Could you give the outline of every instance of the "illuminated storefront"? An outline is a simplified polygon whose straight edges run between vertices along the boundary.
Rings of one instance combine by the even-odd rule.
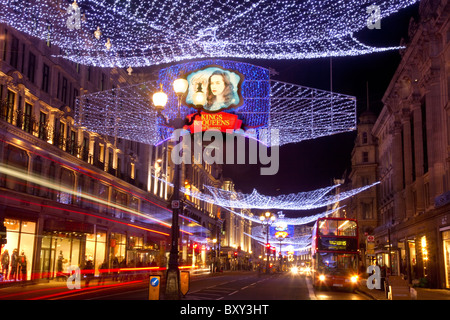
[[[7,229],[7,244],[2,249],[2,261],[7,254],[9,257],[9,263],[7,268],[2,267],[3,271],[3,278],[5,281],[24,280],[30,280],[32,276],[33,257],[35,241],[36,223],[32,221],[6,218],[4,223]]]
[[[445,284],[445,288],[450,288],[450,231],[448,230],[442,232],[443,249],[444,261]]]

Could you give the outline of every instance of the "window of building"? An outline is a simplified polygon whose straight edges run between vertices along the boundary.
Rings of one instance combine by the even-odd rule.
[[[3,115],[2,116],[8,123],[12,123],[13,122],[14,108],[15,105],[16,93],[10,90],[8,90],[7,93],[7,99],[6,108]]]
[[[114,161],[113,153],[114,152],[110,151],[108,153],[108,169],[113,169]]]
[[[6,164],[15,168],[23,172],[27,172],[28,170],[29,159],[28,155],[26,151],[10,145],[6,148]],[[6,176],[6,187],[13,190],[21,192],[26,192],[27,181],[23,180],[10,176]]]
[[[28,77],[30,81],[34,83],[35,79],[36,58],[36,56],[31,52],[29,53],[28,66],[28,70],[27,77]]]
[[[76,155],[77,150],[76,133],[74,130],[70,130],[69,150],[67,151],[72,155]]]
[[[362,144],[367,144],[368,142],[368,137],[367,132],[363,132],[362,135]]]
[[[361,204],[362,208],[362,218],[368,220],[370,220],[374,218],[373,215],[372,204],[370,203],[363,203]]]
[[[59,128],[58,135],[55,140],[56,146],[62,149],[64,148],[65,124],[64,122],[59,121]],[[56,117],[55,120],[56,122]],[[55,126],[56,128],[56,123]]]
[[[44,63],[43,66],[42,80],[41,89],[46,92],[48,93],[49,91],[49,81],[50,69],[48,65]]]
[[[67,104],[67,100],[68,96],[67,97],[68,89],[68,83],[67,78],[63,77],[62,80],[61,97],[61,101],[65,104]]]
[[[19,41],[15,36],[11,35],[11,47],[10,64],[13,68],[17,69],[18,67],[19,47]]]
[[[368,152],[362,152],[362,162],[365,163],[369,162],[369,156]]]
[[[33,170],[33,174],[35,174],[37,176],[41,176],[43,168],[43,161],[41,157],[39,156],[38,156],[34,158],[32,162]],[[41,187],[37,184],[33,184],[33,194],[39,196]]]
[[[115,233],[111,233],[110,235],[110,239],[109,243],[110,247],[110,257],[109,261],[113,262],[112,263],[110,267],[114,269],[119,267],[119,263],[126,259],[126,236],[123,234]]]
[[[106,232],[101,231],[94,234],[86,234],[86,242],[85,261],[92,261],[95,268],[95,275],[99,275],[99,270],[101,266],[105,261],[106,255]]]
[[[109,186],[106,185],[102,183],[99,184],[99,189],[98,194],[99,198],[103,200],[101,204],[100,205],[100,212],[106,212],[108,211],[108,207],[104,204],[109,200]]]
[[[445,274],[445,284],[446,288],[450,288],[450,231],[445,231],[443,232],[442,233],[443,247]]]
[[[60,176],[60,180],[61,190],[59,191],[57,201],[64,204],[73,204],[73,195],[75,182],[74,179],[74,173],[70,170],[65,168],[61,168]]]
[[[104,144],[99,144],[99,156],[98,160],[103,163],[104,163],[104,155],[105,153]]]
[[[87,162],[89,157],[89,139],[87,137],[83,137],[83,141],[82,148],[81,152],[82,160]]]
[[[52,278],[56,277],[66,279],[69,266],[80,266],[81,262],[80,255],[82,251],[81,248],[84,243],[83,234],[82,232],[67,232],[49,231],[43,231],[41,249],[39,263],[39,276],[42,278]]]
[[[135,165],[134,163],[130,163],[130,178],[134,180],[135,178]]]
[[[47,114],[41,111],[40,110],[39,123],[39,138],[43,140],[47,140]]]
[[[6,276],[4,273],[4,278],[6,281],[23,280],[31,280],[32,278],[33,256],[35,239],[36,223],[31,221],[9,218],[5,218],[4,224],[7,230],[7,242],[2,249],[2,255],[5,254],[9,255],[9,259],[10,263],[6,272]],[[16,266],[13,265],[13,261],[17,262]]]
[[[30,104],[26,102],[25,104],[24,121],[24,125],[23,130],[27,132],[28,133],[32,133],[32,110],[33,106]]]

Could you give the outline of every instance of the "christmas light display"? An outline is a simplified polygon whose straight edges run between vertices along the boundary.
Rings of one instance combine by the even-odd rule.
[[[292,194],[276,196],[267,196],[259,194],[255,188],[251,194],[244,194],[239,192],[229,191],[209,186],[204,186],[214,196],[214,204],[224,207],[233,208],[249,208],[267,210],[273,209],[288,210],[310,210],[330,205],[346,199],[370,188],[378,184],[378,182],[365,186],[345,191],[342,191],[335,195],[329,193],[335,186],[315,190],[307,192],[292,193]],[[204,201],[207,201],[205,197]]]
[[[302,225],[310,223],[315,221],[320,218],[330,215],[342,209],[344,207],[340,207],[335,209],[326,211],[321,213],[308,216],[299,217],[295,218],[289,218],[285,217],[283,218],[284,222],[288,225]],[[241,212],[236,211],[231,208],[220,207],[227,210],[233,214],[242,218],[250,221],[257,224],[261,224],[261,220],[257,217]],[[204,196],[199,198],[204,199]],[[212,201],[214,199],[208,198]],[[215,202],[210,202],[213,203]]]
[[[298,236],[290,238],[285,238],[283,241],[283,245],[310,245],[311,243],[311,235],[304,235],[302,236]],[[246,233],[245,234],[249,236],[253,239],[254,239],[263,243],[267,240],[265,233],[265,228],[260,226],[257,226],[252,228],[252,233],[251,235]],[[269,237],[269,241],[270,243],[274,243],[279,242],[279,239],[275,237]]]
[[[368,8],[377,7],[377,22],[419,0],[375,0],[370,2],[353,0],[328,1],[308,0],[282,0],[278,1],[264,0],[251,1],[245,0],[195,0],[191,1],[171,0],[146,1],[138,0],[115,1],[105,0],[80,0],[76,2],[81,15],[80,28],[74,27],[72,4],[61,0],[0,0],[0,21],[32,36],[46,40],[50,37],[53,44],[61,48],[64,57],[78,63],[103,67],[138,67],[198,58],[222,57],[276,59],[302,59],[335,56],[350,56],[399,49],[399,47],[388,47],[378,48],[365,45],[355,38],[355,33],[371,25],[372,15]],[[106,39],[110,39],[110,48],[105,47]],[[102,35],[94,34],[99,27]]]
[[[178,108],[177,97],[172,88],[173,81],[182,75],[209,65],[219,65],[226,69],[236,70],[245,76],[242,86],[243,106],[226,112],[235,113],[244,125],[245,135],[259,140],[267,146],[282,145],[339,133],[351,131],[356,128],[356,97],[306,87],[289,83],[272,80],[268,69],[246,63],[224,60],[215,59],[211,60],[197,61],[172,66],[161,70],[159,74],[159,80],[83,95],[77,101],[75,112],[75,122],[93,132],[154,145],[169,138],[173,130],[165,126],[152,106],[151,95],[160,90],[160,84],[168,97],[168,102],[163,112],[165,117],[172,120],[176,117]],[[197,112],[194,108],[181,106],[182,117]],[[272,129],[278,133],[278,140],[271,137]]]

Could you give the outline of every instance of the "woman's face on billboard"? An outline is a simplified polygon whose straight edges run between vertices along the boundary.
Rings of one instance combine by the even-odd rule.
[[[211,81],[210,86],[211,91],[215,96],[222,94],[225,88],[225,84],[222,76],[220,75],[213,75],[210,80]]]

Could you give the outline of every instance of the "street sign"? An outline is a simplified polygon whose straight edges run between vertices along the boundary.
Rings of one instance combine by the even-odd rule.
[[[179,209],[180,207],[180,201],[178,200],[172,200],[171,205],[173,210],[174,209]]]
[[[189,289],[190,281],[190,272],[188,271],[180,271],[180,290],[183,296],[184,296],[188,293]]]
[[[367,237],[367,241],[370,242],[374,242],[375,240],[374,236],[372,235],[368,235]]]
[[[151,275],[153,276],[150,276],[149,289],[149,300],[159,300],[160,292],[160,276],[155,275]]]

